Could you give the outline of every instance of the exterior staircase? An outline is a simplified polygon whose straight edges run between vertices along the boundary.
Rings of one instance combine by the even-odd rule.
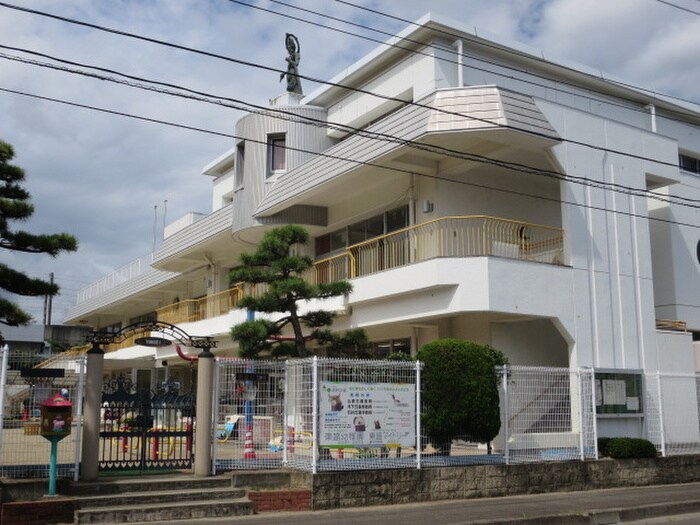
[[[190,475],[180,475],[168,476],[159,475],[134,478],[107,479],[89,483],[71,483],[67,496],[78,500],[78,509],[75,514],[75,523],[80,524],[107,523],[138,523],[161,522],[171,523],[183,520],[190,520],[204,518],[225,518],[253,514],[253,503],[247,499],[245,488],[233,487],[231,475],[206,478],[195,478]]]

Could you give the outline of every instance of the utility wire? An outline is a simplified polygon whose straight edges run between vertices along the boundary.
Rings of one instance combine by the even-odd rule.
[[[605,207],[565,200],[509,189],[500,188],[478,183],[421,173],[406,169],[381,165],[371,162],[363,161],[322,152],[321,153],[300,148],[287,147],[288,149],[334,160],[338,160],[352,163],[358,166],[366,166],[424,178],[457,184],[502,193],[514,195],[587,209],[634,218],[699,229],[700,225],[672,220],[619,210],[613,210]],[[82,108],[111,115],[116,115],[137,120],[154,123],[201,133],[259,144],[267,146],[267,142],[243,137],[236,135],[154,118],[64,100],[56,98],[38,95],[7,88],[0,87],[0,91],[40,100],[53,102],[69,106]]]
[[[657,98],[661,97],[699,106],[700,102],[660,92],[647,88],[617,80],[600,78],[606,81],[606,82],[630,89],[646,93]],[[385,17],[402,22],[411,26],[419,26],[416,22],[383,12],[379,10],[356,4],[346,0],[335,0],[336,2]],[[551,81],[553,80],[545,76],[536,74],[529,71],[520,70],[511,66],[505,66],[484,60],[477,57],[471,57],[471,58],[509,69],[528,74]],[[528,59],[533,59],[540,62],[549,63],[546,59],[540,58],[515,49],[509,48],[508,52],[522,57]],[[443,30],[435,30],[435,31],[446,36],[459,39],[463,38],[461,35]],[[504,50],[496,44],[481,40],[480,44],[485,47],[492,48],[500,51]],[[581,75],[581,71],[557,63],[558,67]],[[576,85],[557,79],[555,82],[576,87]],[[498,75],[503,75],[492,70],[491,73]],[[597,99],[592,99],[602,102],[608,101]],[[559,90],[555,86],[549,89]],[[605,95],[602,91],[597,93]],[[590,91],[598,92],[592,89]]]
[[[192,48],[173,43],[122,31],[36,10],[13,5],[5,2],[0,2],[0,6],[54,19],[111,33],[190,52],[247,66],[279,73],[287,72],[279,69],[226,56]],[[443,109],[434,108],[415,102],[406,101],[399,98],[382,95],[364,89],[327,81],[304,75],[298,74],[298,78],[304,79],[315,83],[328,85],[340,88],[348,91],[361,93],[385,100],[402,104],[406,104],[426,108],[446,114],[488,123],[492,125],[499,125],[486,119],[481,119],[472,115],[468,115]],[[499,126],[506,129],[513,129],[520,132],[553,140],[560,140],[559,136],[552,136],[545,133],[519,129],[508,125]]]
[[[564,89],[558,86],[563,85],[576,88],[576,85],[561,79],[554,79],[530,70],[524,70],[511,65],[500,64],[463,51],[462,56],[474,61],[479,62],[555,83],[548,86],[522,76],[518,77],[498,71],[470,64],[469,69],[494,75],[521,83],[552,90],[565,94],[634,112],[648,115],[648,110],[639,107],[638,102],[628,97],[620,97],[633,106],[623,104],[604,98],[608,94],[590,87],[588,90],[601,96],[596,97]],[[444,57],[435,57],[428,52],[373,38],[276,11],[237,0],[227,0],[230,2],[285,18],[290,18],[314,26],[366,40],[385,46],[400,49],[412,54],[425,56],[460,66],[465,65]],[[395,37],[392,33],[289,4],[278,0],[268,0],[281,5],[310,13],[378,33]],[[692,104],[700,105],[694,101],[656,92],[647,88],[629,85],[619,81],[600,78],[604,81],[640,91],[651,95],[657,98],[661,96]],[[665,108],[664,115],[656,115],[671,121],[685,122],[683,112]],[[538,62],[547,62],[543,59],[513,50],[513,53]],[[462,39],[463,36],[436,29],[432,29],[436,32],[452,38]],[[408,42],[425,47],[427,43],[404,37],[399,42]],[[498,46],[481,40],[475,44],[501,50]],[[450,47],[440,46],[440,49],[452,55],[458,55],[456,50]],[[576,73],[585,74],[565,66],[558,66]],[[381,12],[360,6],[356,7],[379,13]],[[417,23],[398,18],[412,25]],[[384,15],[393,18],[397,18],[390,15]]]
[[[525,164],[494,159],[486,156],[462,152],[435,145],[428,145],[386,134],[353,127],[328,121],[306,117],[272,107],[263,107],[239,100],[210,94],[189,89],[178,85],[155,81],[118,72],[114,70],[83,64],[20,48],[0,45],[0,48],[22,52],[77,66],[106,72],[141,82],[170,87],[193,94],[189,95],[178,92],[88,72],[77,70],[6,54],[0,53],[1,58],[112,82],[126,86],[217,105],[259,114],[278,113],[281,119],[351,132],[366,137],[407,146],[429,152],[442,154],[461,159],[493,165],[516,171],[530,173],[623,193],[649,197],[662,201],[686,206],[691,202],[700,202],[700,200],[679,196],[671,196],[645,189],[622,185],[585,177],[575,176],[541,168],[536,168]],[[623,152],[587,145],[592,148],[677,168],[677,164],[659,161],[655,159],[637,156]]]
[[[672,3],[664,0],[655,0],[658,2],[675,8],[683,11],[697,15],[700,15],[700,12],[681,6]]]

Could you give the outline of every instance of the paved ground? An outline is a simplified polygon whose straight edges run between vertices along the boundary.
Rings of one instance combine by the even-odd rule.
[[[328,511],[281,513],[268,513],[248,517],[187,521],[188,525],[199,525],[229,523],[233,525],[258,525],[270,523],[290,525],[318,525],[322,524],[343,525],[357,524],[368,525],[569,525],[603,525],[619,523],[646,525],[665,523],[682,523],[686,525],[700,523],[700,483],[587,491],[572,493],[558,493],[399,505]],[[676,521],[649,521],[658,516],[674,516],[680,514],[690,514]]]

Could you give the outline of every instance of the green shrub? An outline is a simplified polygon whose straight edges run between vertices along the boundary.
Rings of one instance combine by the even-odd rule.
[[[424,367],[421,376],[424,404],[425,409],[422,418],[423,429],[437,448],[443,453],[449,453],[450,445],[453,438],[459,435],[466,435],[478,442],[488,443],[498,434],[500,427],[499,398],[497,376],[493,367],[505,359],[499,352],[486,346],[471,342],[453,339],[440,339],[421,347],[416,358],[424,363]]]
[[[658,455],[655,446],[649,441],[645,439],[620,437],[614,438],[602,438],[598,441],[599,447],[599,452],[601,455],[619,459],[628,458],[654,458]],[[603,446],[601,449],[601,440],[603,440]]]
[[[598,451],[599,455],[603,457],[607,457],[608,456],[607,447],[609,443],[612,438],[608,437],[601,437],[597,439],[598,447]]]

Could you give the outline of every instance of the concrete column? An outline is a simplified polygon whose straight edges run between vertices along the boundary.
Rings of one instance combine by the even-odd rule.
[[[211,475],[211,467],[212,451],[211,447],[212,433],[212,399],[214,356],[208,348],[198,355],[197,384],[196,424],[194,476],[199,477],[205,477]]]
[[[87,354],[87,364],[85,390],[85,397],[83,417],[83,427],[81,471],[80,476],[83,481],[97,480],[98,472],[100,427],[100,414],[102,399],[102,380],[104,364],[104,350],[95,342]]]

